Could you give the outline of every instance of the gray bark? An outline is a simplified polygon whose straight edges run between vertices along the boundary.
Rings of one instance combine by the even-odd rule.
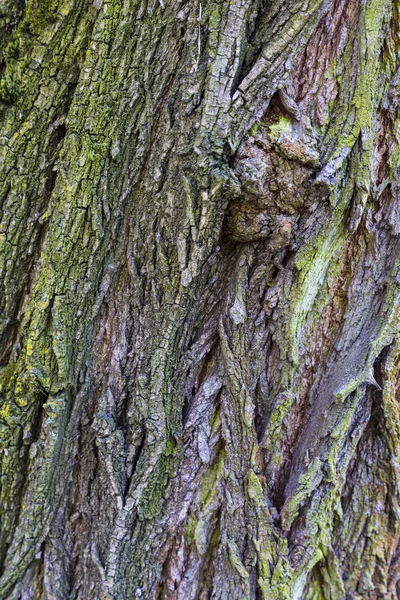
[[[400,425],[398,391],[400,344],[399,293],[399,2],[395,0],[195,0],[44,0],[0,1],[0,245],[0,503],[0,598],[7,600],[162,599],[172,600],[282,600],[395,599],[400,597],[399,464]]]

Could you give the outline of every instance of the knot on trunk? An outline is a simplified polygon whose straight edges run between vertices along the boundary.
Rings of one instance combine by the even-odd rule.
[[[268,240],[272,251],[276,251],[288,245],[296,231],[296,227],[305,205],[326,195],[325,189],[315,185],[312,176],[320,164],[315,138],[308,117],[302,117],[298,122],[281,115],[268,123],[260,123],[253,127],[236,154],[233,165],[233,169],[240,184],[240,194],[233,199],[228,208],[226,220],[226,233],[233,241],[246,242]]]

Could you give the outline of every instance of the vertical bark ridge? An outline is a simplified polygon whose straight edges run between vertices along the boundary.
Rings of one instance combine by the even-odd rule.
[[[91,5],[78,1],[31,1],[10,17],[0,91],[4,169],[1,176],[2,308],[1,424],[4,445],[2,455],[2,554],[4,561],[0,595],[5,598],[214,598],[296,598],[395,597],[397,549],[397,340],[399,333],[397,188],[398,2],[291,1],[287,3],[97,0]]]

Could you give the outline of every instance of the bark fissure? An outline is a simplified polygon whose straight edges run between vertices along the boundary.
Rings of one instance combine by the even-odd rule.
[[[0,554],[3,559],[0,596],[11,600],[113,598],[316,600],[397,598],[398,594],[399,500],[399,215],[398,208],[399,138],[399,3],[394,0],[187,1],[79,0],[28,0],[26,6],[4,2],[0,8],[1,62],[0,284],[1,504]]]

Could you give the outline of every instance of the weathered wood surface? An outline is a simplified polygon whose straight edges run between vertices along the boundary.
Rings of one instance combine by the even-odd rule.
[[[400,337],[399,36],[399,0],[93,0],[0,0],[0,437],[1,455],[0,598],[6,600],[163,600],[283,600],[396,599],[400,597],[399,414]]]

